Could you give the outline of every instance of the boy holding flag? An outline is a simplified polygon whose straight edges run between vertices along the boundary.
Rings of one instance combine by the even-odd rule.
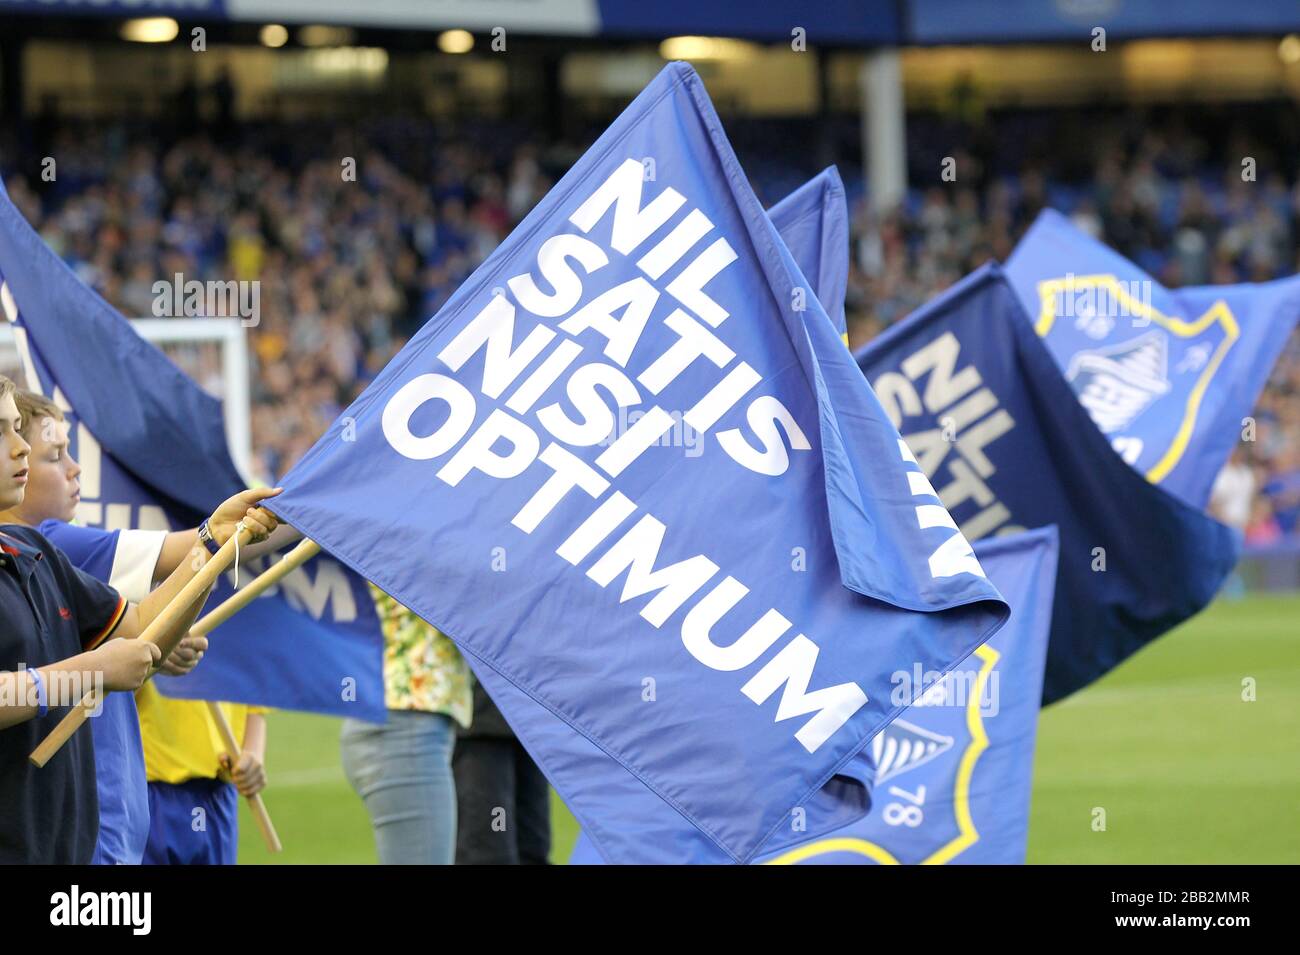
[[[71,696],[80,677],[98,678],[106,690],[127,691],[139,686],[162,656],[157,645],[109,638],[136,635],[140,630],[140,613],[133,611],[113,589],[78,570],[40,534],[22,526],[0,528],[0,611],[6,623],[0,634],[0,863],[87,863],[92,856],[98,826],[92,743],[85,734],[78,734],[41,770],[27,760],[31,750],[60,720]],[[22,502],[29,472],[29,444],[22,438],[12,382],[0,375],[0,507],[8,511]]]
[[[60,548],[76,568],[114,587],[125,600],[147,602],[157,579],[166,579],[153,599],[165,605],[208,559],[195,546],[196,532],[111,531],[70,525],[79,497],[79,466],[68,452],[68,424],[57,405],[39,394],[19,392],[13,397],[21,419],[20,436],[30,447],[27,485],[23,500],[0,515],[6,522],[33,527]],[[145,766],[134,698],[122,693],[106,696],[100,716],[92,722],[100,822],[93,860],[96,864],[140,864],[149,832],[150,807],[145,785]],[[254,530],[255,538],[268,535],[276,522],[253,506],[274,491],[245,491],[225,501],[199,533],[211,530],[207,538],[225,541],[241,519]],[[181,676],[197,665],[207,640],[199,637],[183,639],[161,668],[164,673]]]

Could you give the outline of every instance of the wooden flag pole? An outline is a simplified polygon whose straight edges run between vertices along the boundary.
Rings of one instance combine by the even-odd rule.
[[[247,797],[250,810],[256,822],[269,851],[273,853],[280,853],[283,847],[259,792]],[[208,709],[222,739],[232,766],[237,765],[241,755],[241,747],[239,741],[235,738],[233,730],[218,704],[214,702],[207,702]]]
[[[234,561],[237,547],[247,546],[253,533],[245,528],[230,538],[159,613],[138,638],[155,643],[189,610],[192,605]],[[90,713],[98,708],[103,698],[103,691],[92,689],[73,707],[54,729],[29,756],[30,763],[43,768],[82,724]]]
[[[197,622],[190,630],[191,635],[206,635],[288,574],[319,553],[320,547],[314,541],[304,538],[282,559]],[[270,853],[282,852],[282,844],[260,794],[247,797],[252,814]],[[233,766],[237,764],[241,754],[241,746],[218,704],[214,702],[207,702],[208,710],[221,736]]]
[[[285,557],[198,621],[190,629],[190,634],[205,635],[246,605],[271,586],[319,552],[320,546],[309,539],[303,539]],[[173,624],[180,615],[234,560],[235,542],[232,536],[159,615],[139,638],[156,641],[158,635]],[[35,765],[42,768],[102,701],[102,694],[92,689],[65,717],[28,758]],[[238,546],[246,546],[251,532],[244,529]]]
[[[205,636],[251,602],[284,577],[320,552],[320,545],[305,537],[279,561],[196,622],[189,630],[190,635]]]

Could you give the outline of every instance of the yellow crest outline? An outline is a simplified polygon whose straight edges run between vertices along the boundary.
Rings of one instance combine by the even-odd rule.
[[[971,740],[961,757],[954,792],[954,811],[960,834],[921,861],[922,865],[945,864],[979,840],[979,835],[970,813],[970,784],[976,763],[989,744],[979,704],[992,669],[1002,655],[987,644],[982,644],[972,653],[983,662],[976,678],[974,691],[966,706],[966,721]],[[899,865],[899,860],[883,847],[870,841],[856,838],[839,837],[820,840],[790,850],[765,863],[771,865],[791,865],[821,854],[838,851],[855,853],[868,857],[880,864]]]
[[[1224,300],[1217,300],[1200,318],[1190,322],[1168,316],[1129,295],[1112,273],[1039,281],[1040,313],[1034,328],[1040,337],[1046,337],[1056,320],[1055,298],[1058,294],[1081,287],[1103,287],[1133,315],[1143,317],[1181,338],[1193,337],[1217,322],[1223,326],[1225,337],[1189,394],[1183,419],[1172,441],[1161,457],[1145,474],[1148,481],[1157,484],[1169,474],[1181,458],[1190,439],[1204,394],[1228,351],[1240,336],[1239,325]]]

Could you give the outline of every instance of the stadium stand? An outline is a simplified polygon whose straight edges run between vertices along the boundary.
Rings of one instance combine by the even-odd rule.
[[[259,476],[269,480],[285,472],[368,381],[543,195],[583,144],[541,141],[530,130],[502,122],[455,126],[399,117],[361,125],[231,123],[221,144],[178,123],[166,135],[154,124],[40,119],[0,140],[0,169],[14,198],[45,238],[81,276],[128,316],[151,315],[156,277],[261,280],[260,323],[250,331],[254,352],[253,439]],[[1054,206],[1171,286],[1269,280],[1300,269],[1300,183],[1282,157],[1295,155],[1294,126],[1276,123],[1277,110],[1265,104],[1224,112],[1193,108],[1015,111],[983,116],[958,138],[952,133],[969,119],[959,111],[909,119],[911,182],[932,181],[946,141],[971,144],[957,159],[958,182],[912,189],[901,207],[880,218],[869,211],[855,167],[843,165],[854,222],[848,308],[851,345],[858,346],[991,257],[1003,259],[1041,207]],[[1280,360],[1256,411],[1257,441],[1243,446],[1255,493],[1244,528],[1248,543],[1270,545],[1300,535],[1300,341],[1297,336]],[[800,149],[799,121],[745,119],[728,128],[761,197],[773,203],[817,170]],[[59,177],[51,184],[19,172],[18,155],[59,155]],[[821,134],[832,153],[851,153],[852,122]],[[1259,182],[1244,184],[1231,157],[1256,157]],[[340,177],[338,156],[356,156],[360,190]]]

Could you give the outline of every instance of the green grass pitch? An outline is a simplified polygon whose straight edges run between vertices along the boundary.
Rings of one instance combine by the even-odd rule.
[[[1030,863],[1298,863],[1300,852],[1300,595],[1222,600],[1171,634],[1165,635],[1093,686],[1042,713],[1038,735],[1028,859]],[[340,769],[337,719],[277,712],[269,718],[267,803],[285,848],[275,858],[266,851],[245,806],[241,808],[240,863],[374,863],[375,851],[367,817]],[[560,800],[553,798],[553,862],[566,861],[578,830]],[[1243,680],[1254,679],[1255,701],[1243,701]],[[1095,809],[1105,809],[1105,831],[1094,830]]]

